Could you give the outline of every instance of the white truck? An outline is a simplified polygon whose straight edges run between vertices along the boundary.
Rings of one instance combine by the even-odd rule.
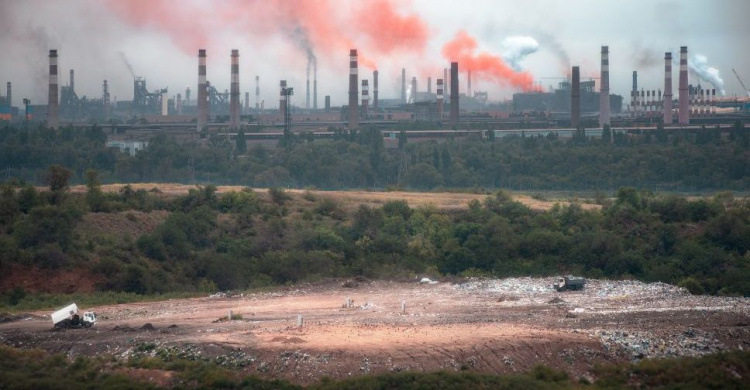
[[[83,327],[88,328],[96,323],[96,314],[93,312],[84,312],[82,317],[79,313],[78,307],[74,302],[66,307],[52,313],[51,317],[55,328],[76,328]]]

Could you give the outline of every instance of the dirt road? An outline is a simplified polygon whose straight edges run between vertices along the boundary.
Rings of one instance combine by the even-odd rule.
[[[567,371],[575,377],[586,375],[594,363],[664,356],[692,356],[729,349],[750,348],[750,299],[694,296],[674,286],[633,282],[590,281],[583,292],[556,293],[551,287],[553,279],[524,278],[496,280],[470,280],[457,283],[411,283],[350,281],[343,287],[341,281],[299,286],[270,293],[228,296],[221,294],[204,298],[96,307],[100,319],[94,328],[54,331],[47,312],[29,313],[0,324],[0,343],[22,348],[40,348],[69,355],[172,356],[209,361],[265,377],[282,377],[297,383],[311,383],[323,377],[341,378],[368,373],[396,371],[468,370],[492,373],[525,371],[540,363]],[[241,318],[226,322],[230,310]],[[353,302],[346,308],[347,298]]]

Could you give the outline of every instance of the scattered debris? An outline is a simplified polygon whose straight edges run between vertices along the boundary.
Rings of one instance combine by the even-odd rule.
[[[418,282],[421,284],[435,284],[439,282],[435,281],[434,281],[426,277],[424,277]]]

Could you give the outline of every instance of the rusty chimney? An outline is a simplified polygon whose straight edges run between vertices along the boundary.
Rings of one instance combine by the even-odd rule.
[[[665,125],[670,125],[672,122],[672,52],[665,52],[665,82],[663,98],[663,121]]]
[[[680,50],[679,91],[679,101],[678,124],[685,125],[689,124],[689,118],[688,73],[688,57],[687,59],[688,51],[687,46],[682,46]]]
[[[373,73],[373,109],[376,110],[378,109],[378,78],[379,74],[378,70],[374,70]]]
[[[580,70],[579,66],[572,66],[572,77],[571,100],[571,127],[578,128],[580,124]]]
[[[437,104],[438,120],[442,120],[443,115],[444,101],[444,79],[437,79],[436,84],[437,100]]]
[[[59,126],[58,109],[59,101],[58,78],[58,57],[57,50],[49,50],[49,78],[48,109],[47,118],[48,126],[53,129],[57,129]]]
[[[458,62],[451,62],[450,83],[451,83],[450,90],[451,95],[450,96],[451,105],[450,108],[450,125],[455,128],[458,126],[459,118],[459,95]]]
[[[358,58],[356,49],[350,49],[350,58],[349,93],[349,127],[353,129],[358,127],[359,116],[358,115]]]
[[[362,93],[362,119],[366,119],[368,114],[369,98],[369,85],[368,80],[364,79],[361,81]]]
[[[200,49],[198,54],[199,60],[198,73],[199,77],[198,81],[197,102],[196,101],[197,109],[197,131],[203,131],[207,125],[208,115],[208,99],[207,92],[206,69],[206,49]]]
[[[231,51],[231,73],[230,96],[230,129],[239,129],[240,120],[239,116],[240,112],[240,100],[239,73],[239,52],[236,48]]]
[[[600,126],[610,125],[610,112],[609,79],[609,53],[608,46],[601,46],[601,73],[600,102],[600,116],[599,118]]]

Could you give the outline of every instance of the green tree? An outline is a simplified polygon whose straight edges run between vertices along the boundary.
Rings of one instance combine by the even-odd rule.
[[[237,153],[241,155],[246,153],[247,149],[247,142],[245,136],[244,129],[240,128],[236,136],[236,149]]]

